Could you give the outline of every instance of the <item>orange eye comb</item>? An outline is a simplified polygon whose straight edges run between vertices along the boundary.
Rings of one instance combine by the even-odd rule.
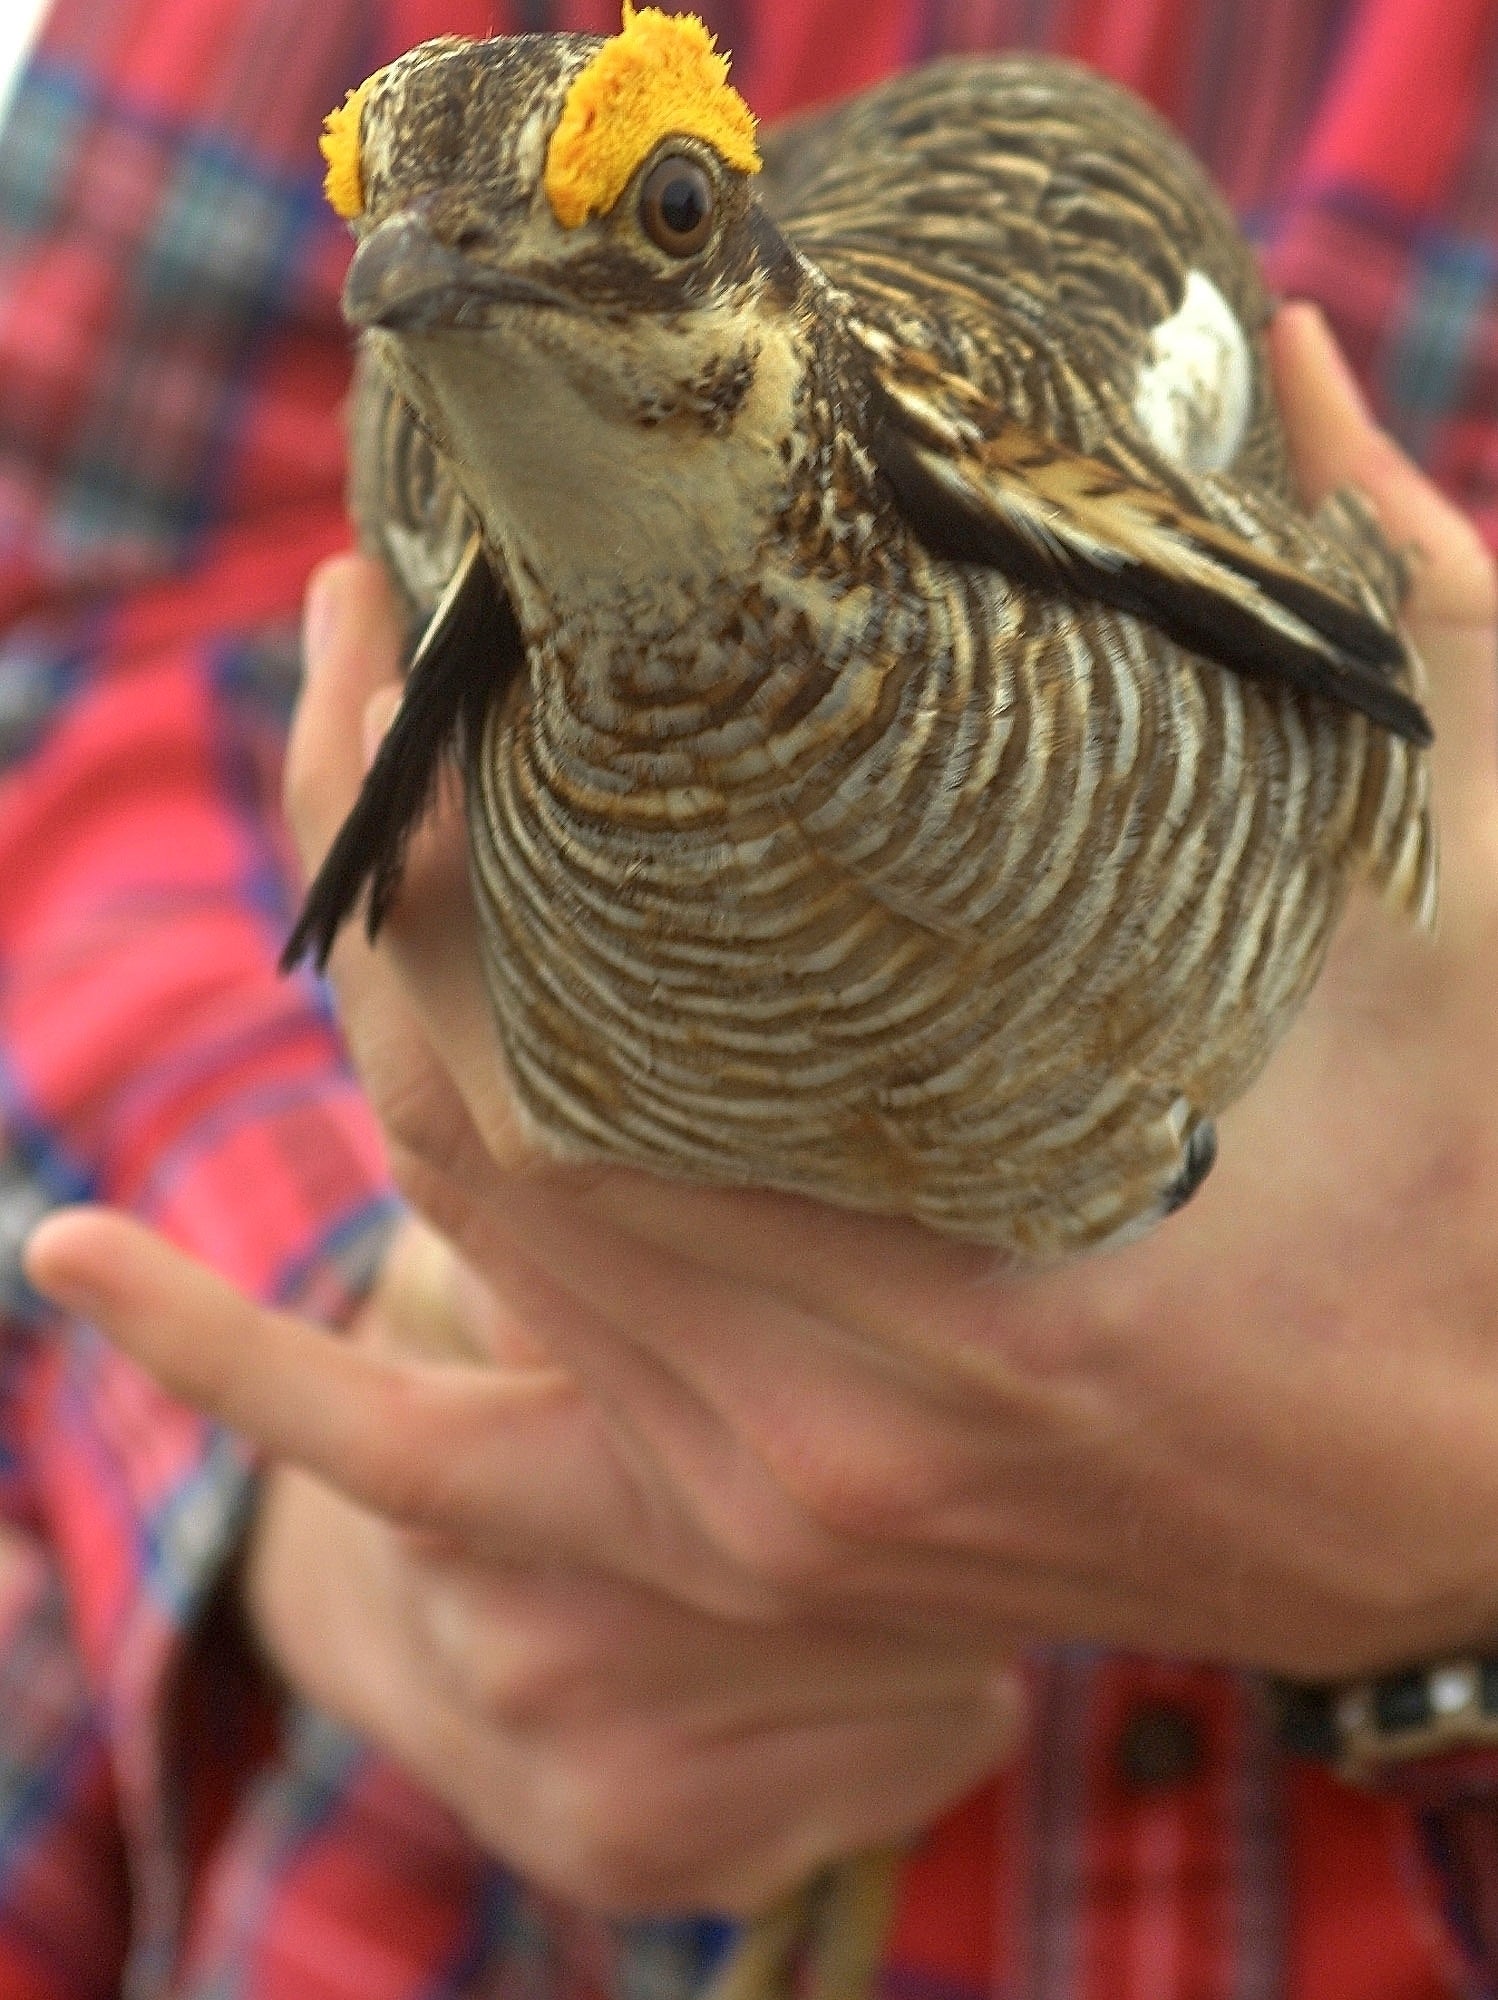
[[[343,104],[328,114],[319,143],[327,168],[324,183],[324,195],[337,214],[345,220],[353,220],[363,212],[364,204],[360,155],[360,131],[364,102],[372,82],[372,77],[347,94]]]
[[[608,40],[573,83],[548,151],[543,185],[559,224],[569,229],[612,208],[637,170],[662,138],[678,134],[704,140],[731,166],[748,174],[760,171],[753,113],[728,82],[728,65],[702,21],[692,15],[669,15],[654,6],[636,10],[631,0],[624,0],[622,32]]]

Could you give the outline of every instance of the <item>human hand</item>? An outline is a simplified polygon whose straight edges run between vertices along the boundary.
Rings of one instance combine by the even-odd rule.
[[[918,1830],[1008,1755],[1021,1722],[1018,1684],[979,1645],[956,1649],[937,1636],[872,1632],[827,1618],[726,1624],[594,1570],[479,1561],[450,1539],[407,1535],[323,1481],[286,1466],[267,1470],[246,1564],[245,1602],[260,1645],[289,1685],[378,1744],[454,1812],[479,1844],[545,1887],[585,1906],[627,1912],[697,1907],[752,1912],[832,1858]],[[437,1238],[413,1221],[400,1230],[352,1338],[367,1354],[427,1361],[491,1378],[489,1449],[505,1451],[508,1433],[565,1425],[576,1386],[542,1359]],[[198,1287],[164,1285],[183,1327],[231,1318],[228,1333],[250,1356],[265,1332],[264,1317],[211,1280]]]
[[[1498,777],[1494,773],[1493,570],[1470,531],[1368,423],[1316,318],[1291,309],[1276,330],[1282,395],[1309,495],[1348,480],[1367,490],[1393,536],[1422,550],[1410,624],[1429,662],[1444,859],[1442,933],[1434,946],[1368,905],[1351,912],[1314,999],[1252,1093],[1221,1121],[1221,1163],[1190,1207],[1145,1242],[1059,1272],[1021,1277],[913,1227],[817,1208],[789,1197],[686,1188],[623,1170],[563,1170],[537,1155],[513,1116],[479,970],[458,816],[450,800],[414,845],[404,894],[377,952],[346,934],[332,962],[344,1020],[405,1188],[579,1387],[564,1419],[492,1448],[482,1370],[460,1385],[280,1327],[247,1365],[233,1341],[194,1343],[149,1303],[167,1270],[116,1238],[113,1281],[96,1234],[47,1237],[40,1282],[92,1275],[91,1311],[174,1386],[378,1508],[508,1562],[563,1562],[728,1618],[835,1615],[1003,1644],[1027,1632],[1205,1655],[1301,1674],[1341,1674],[1440,1649],[1498,1629],[1498,1563],[1490,1549],[1498,1391],[1486,1338],[1498,1316],[1498,1245],[1491,1240],[1498,1143],[1489,1083],[1498,1051]],[[345,564],[293,745],[291,806],[306,863],[314,867],[358,787],[360,715],[389,708],[397,641],[370,572]]]

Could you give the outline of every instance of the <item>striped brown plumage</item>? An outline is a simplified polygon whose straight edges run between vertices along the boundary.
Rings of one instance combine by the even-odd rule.
[[[1423,922],[1433,913],[1434,860],[1416,666],[1397,630],[1400,569],[1353,495],[1308,516],[1296,500],[1262,349],[1268,307],[1249,252],[1205,177],[1149,111],[1083,70],[1030,57],[940,63],[769,137],[761,184],[716,168],[720,218],[710,250],[680,270],[644,242],[627,192],[615,214],[563,233],[538,197],[538,140],[597,41],[565,36],[436,46],[382,74],[363,116],[369,207],[349,300],[366,331],[356,407],[354,501],[362,532],[425,615],[478,527],[466,636],[422,756],[455,728],[463,738],[475,891],[499,1033],[519,1103],[547,1147],[700,1181],[786,1188],[1045,1260],[1136,1231],[1175,1206],[1210,1164],[1211,1119],[1249,1084],[1313,984],[1351,885],[1364,875]],[[393,823],[377,765],[363,817],[317,886],[293,946],[326,948],[367,876],[381,917],[426,773]],[[412,215],[449,258],[522,274],[535,303],[425,293],[416,312],[370,246]],[[1214,378],[1172,359],[1198,305],[1231,352]]]

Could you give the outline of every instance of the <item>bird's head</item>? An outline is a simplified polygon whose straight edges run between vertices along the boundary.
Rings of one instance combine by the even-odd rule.
[[[679,558],[686,569],[733,559],[784,469],[806,357],[805,270],[757,201],[754,121],[701,23],[626,3],[622,33],[610,38],[563,35],[427,42],[377,73],[330,118],[324,141],[330,201],[352,224],[358,243],[345,288],[346,314],[367,333],[455,468],[468,496],[508,555],[541,573],[604,559],[618,578]]]

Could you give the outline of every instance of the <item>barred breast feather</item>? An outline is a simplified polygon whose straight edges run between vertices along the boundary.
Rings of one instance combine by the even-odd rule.
[[[1047,1259],[1131,1234],[1175,1206],[1210,1162],[1212,1119],[1250,1084],[1314,982],[1351,886],[1363,877],[1422,923],[1432,917],[1436,876],[1417,665],[1397,625],[1402,576],[1362,502],[1347,493],[1308,515],[1296,496],[1264,360],[1267,299],[1232,217],[1177,141],[1134,99],[1074,66],[1021,56],[934,64],[764,140],[763,209],[676,310],[711,317],[723,364],[645,409],[619,479],[678,439],[683,493],[670,515],[658,471],[641,473],[641,517],[682,518],[726,462],[723,509],[745,511],[731,566],[611,570],[607,545],[551,574],[524,522],[495,507],[431,380],[434,354],[373,336],[357,401],[355,499],[363,527],[424,613],[467,551],[490,651],[476,697],[470,644],[462,727],[475,892],[500,1038],[519,1102],[546,1146],[697,1181],[773,1187],[918,1221],[1027,1259]],[[558,89],[595,45],[563,36]],[[578,487],[579,538],[603,502]],[[796,359],[788,389],[771,366],[782,350]]]

